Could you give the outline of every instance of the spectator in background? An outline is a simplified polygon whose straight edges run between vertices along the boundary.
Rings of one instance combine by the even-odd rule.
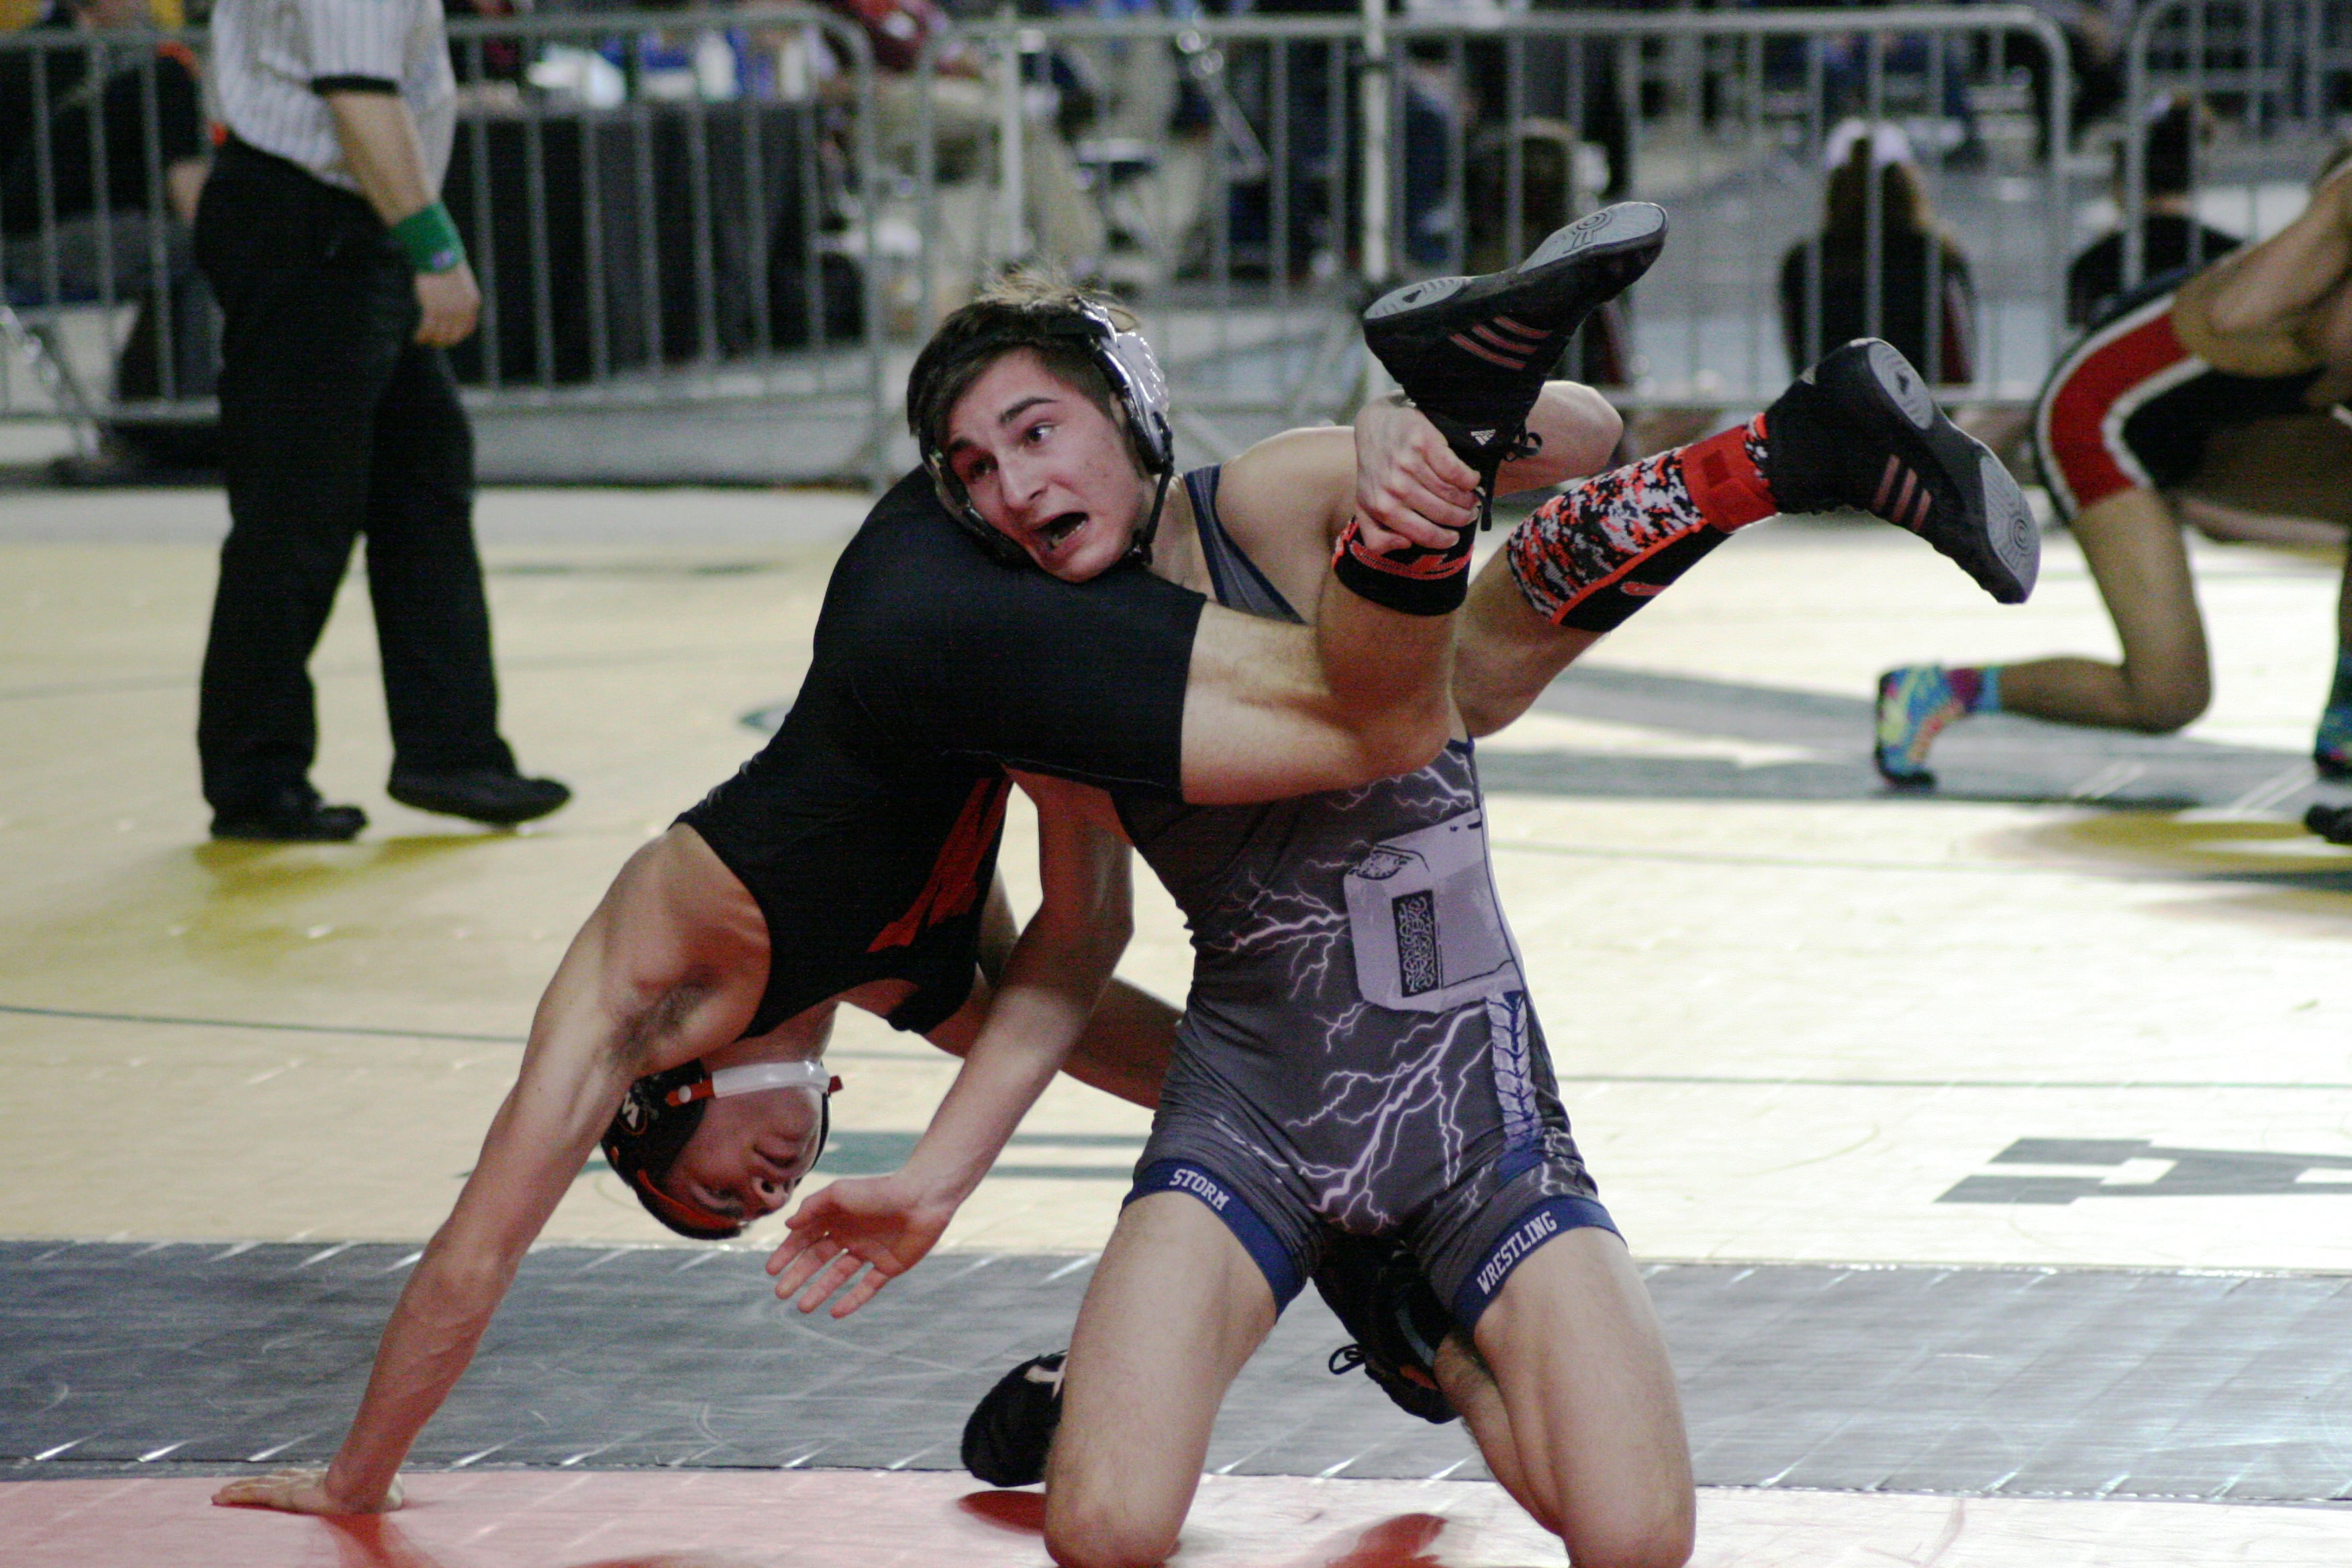
[[[2185,268],[2193,269],[2239,247],[2242,237],[2202,224],[2195,217],[2191,193],[2197,149],[2211,136],[2211,119],[2200,103],[2164,94],[2153,100],[2142,123],[2146,152],[2142,233],[2142,281]],[[2125,236],[2120,227],[2083,250],[2068,267],[2067,321],[2072,327],[2084,327],[2124,292]],[[2127,197],[2128,142],[2119,138],[2114,148],[2114,193],[2120,215]]]
[[[509,36],[450,40],[452,68],[463,100],[470,95],[476,102],[495,102],[518,94],[526,77],[529,51],[525,40]],[[442,0],[445,22],[467,22],[478,18],[498,18],[517,15],[516,0]]]
[[[208,395],[217,374],[216,312],[194,262],[190,232],[207,167],[202,97],[194,55],[180,41],[135,35],[152,26],[147,0],[66,0],[27,29],[57,36],[52,47],[0,53],[0,249],[9,299],[23,305],[163,297],[173,349],[163,394],[181,397]]]
[[[934,35],[948,33],[953,25],[934,0],[821,0],[822,4],[860,26],[871,44],[875,62],[877,129],[884,157],[911,168],[921,127],[923,85],[915,69],[924,46]],[[1099,210],[1082,189],[1071,152],[1052,121],[1028,115],[1022,125],[1022,169],[1024,212],[1038,258],[1075,277],[1090,274],[1097,265],[1105,247],[1105,224]],[[931,89],[931,118],[938,178],[943,184],[983,174],[1002,112],[1003,87],[977,52],[950,37],[938,52]]]
[[[1785,344],[1792,365],[1801,367],[1852,339],[1872,335],[1890,342],[1935,382],[1950,384],[1974,380],[1972,341],[1976,304],[1967,259],[1936,220],[1906,139],[1890,125],[1873,132],[1857,121],[1842,125],[1829,141],[1833,167],[1826,191],[1826,222],[1818,238],[1801,241],[1785,255],[1779,281]],[[1878,194],[1877,319],[1870,320],[1870,193],[1874,179]]]

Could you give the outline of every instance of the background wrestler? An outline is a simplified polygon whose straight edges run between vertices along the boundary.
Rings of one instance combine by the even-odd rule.
[[[1086,586],[992,563],[940,510],[928,477],[912,475],[882,500],[835,568],[800,696],[771,745],[629,862],[568,952],[536,1015],[517,1084],[491,1125],[482,1157],[401,1294],[356,1420],[330,1468],[233,1482],[215,1500],[325,1513],[396,1507],[398,1465],[465,1367],[525,1252],[598,1141],[651,1212],[685,1235],[720,1237],[781,1205],[814,1155],[823,1120],[803,1089],[726,1095],[717,1069],[815,1058],[838,1003],[862,1005],[955,1052],[974,1049],[988,994],[973,978],[1001,822],[1005,762],[1213,803],[1353,784],[1419,765],[1444,742],[1450,628],[1443,618],[1402,614],[1342,590],[1320,595],[1317,626],[1284,626],[1216,608],[1119,557],[1159,505],[1153,477],[1168,435],[1112,416],[1098,342],[1065,342],[1121,448],[1105,516],[1066,512],[1042,521],[1037,547],[1085,563]],[[1172,1016],[1141,994],[1118,989],[1097,1031],[1119,1041],[1113,1059],[1058,1033],[1084,1017],[1125,936],[1124,894],[1085,831],[1055,816],[1055,786],[1037,781],[1051,905],[1007,961],[997,1038],[1027,1061],[1069,1055],[1074,1076],[1150,1104],[1163,1069]],[[1424,541],[1453,547],[1458,531],[1423,524]]]
[[[2071,526],[2120,639],[2121,662],[2061,656],[1996,666],[1909,666],[1886,672],[1878,688],[1876,763],[1891,783],[1931,785],[1926,757],[1937,734],[1971,713],[2007,710],[2072,724],[2167,733],[2200,717],[2210,701],[2210,661],[2180,525],[2186,521],[2222,537],[2309,537],[2322,522],[2335,538],[2352,518],[2352,434],[2326,412],[2352,393],[2352,177],[2347,177],[2347,143],[2324,167],[2305,210],[2280,234],[2195,272],[2157,278],[2111,308],[2054,371],[2036,407],[2036,440],[2053,501]],[[2352,773],[2352,575],[2339,603],[2336,671],[2315,739],[2314,760],[2326,775]]]
[[[1541,1247],[1478,1322],[1478,1347],[1506,1366],[1500,1386],[1480,1375],[1456,1339],[1445,1375],[1505,1480],[1540,1520],[1570,1537],[1577,1561],[1678,1561],[1688,1552],[1689,1484],[1671,1380],[1646,1300],[1614,1235],[1570,1230],[1559,1247]],[[1274,1320],[1276,1290],[1231,1232],[1191,1199],[1162,1192],[1129,1208],[1090,1297],[1097,1399],[1074,1394],[1074,1410],[1153,1409],[1148,1426],[1114,1416],[1072,1442],[1087,1461],[1058,1459],[1051,1537],[1064,1561],[1154,1562],[1172,1546],[1223,1386]],[[1367,504],[1440,511],[1459,527],[1474,521],[1476,477],[1423,416],[1392,406],[1358,432],[1302,431],[1277,437],[1174,494],[1151,556],[1155,572],[1244,603],[1234,587],[1253,568],[1220,558],[1217,529],[1200,526],[1209,506],[1286,599],[1315,592],[1334,541],[1358,536]],[[945,430],[919,432],[949,467],[956,493],[1047,572],[1078,577],[1125,552],[1125,539],[1095,537],[1091,553],[1066,550],[1050,525],[1058,518],[1113,514],[1111,495],[1145,479],[1125,462],[1115,420],[1033,346],[1004,346],[1009,329],[928,391],[919,382],[910,402],[944,409]],[[971,1183],[938,1180],[936,1149],[983,1168],[1010,1126],[989,1146],[944,1106],[905,1172],[872,1181],[839,1183],[803,1207],[771,1265],[808,1308],[873,1263],[835,1309],[846,1313],[929,1248]],[[1657,516],[1659,497],[1680,482],[1670,464],[1553,512],[1538,539],[1615,504],[1621,523],[1636,512],[1655,530],[1624,529],[1595,548],[1619,552],[1611,583],[1681,538],[1691,559],[1706,548]],[[1595,634],[1542,620],[1552,645],[1539,660],[1507,644],[1493,648],[1493,710],[1515,710]],[[1542,451],[1559,468],[1596,460],[1612,445],[1614,418],[1586,416],[1574,439],[1560,412],[1591,394],[1549,386],[1532,425],[1550,431]],[[1513,635],[1534,612],[1517,586],[1488,607]],[[1001,296],[965,314],[1049,312],[1051,297],[1018,301]],[[1342,814],[1386,786],[1326,798]],[[1360,500],[1356,445],[1388,455],[1365,468]],[[1503,489],[1544,468],[1525,462],[1506,468]],[[1598,579],[1575,599],[1597,616]],[[1617,619],[1647,595],[1634,593],[1613,605]]]

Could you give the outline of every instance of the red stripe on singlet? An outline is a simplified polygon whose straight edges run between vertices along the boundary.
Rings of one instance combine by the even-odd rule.
[[[926,884],[907,911],[878,933],[867,950],[869,953],[912,943],[924,929],[970,910],[982,891],[979,876],[982,861],[1003,823],[1010,782],[1001,777],[976,781],[954,825],[942,846]]]
[[[2136,310],[2080,347],[2043,400],[2038,434],[2044,458],[2055,471],[2049,476],[2070,516],[2119,491],[2146,486],[2147,477],[2123,441],[2122,424],[2130,412],[2166,388],[2145,385],[2190,357],[2175,334],[2170,311],[2172,297],[2167,294],[2150,314]]]

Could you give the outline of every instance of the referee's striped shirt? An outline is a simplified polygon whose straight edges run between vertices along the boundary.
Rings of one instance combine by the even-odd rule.
[[[238,140],[299,164],[325,182],[356,193],[362,188],[350,172],[321,92],[345,87],[398,93],[417,123],[429,182],[436,190],[446,171],[454,136],[456,88],[446,40],[441,0],[219,0],[212,14],[212,74],[221,118]]]

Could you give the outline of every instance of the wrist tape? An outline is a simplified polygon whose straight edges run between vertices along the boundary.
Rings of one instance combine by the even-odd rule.
[[[446,273],[465,264],[467,256],[463,241],[446,205],[437,200],[391,226],[391,233],[401,246],[415,270],[421,273]]]
[[[1334,574],[1345,587],[1371,603],[1399,613],[1423,616],[1446,616],[1460,607],[1465,597],[1475,528],[1456,529],[1454,542],[1442,551],[1417,546],[1405,546],[1377,553],[1363,541],[1358,519],[1351,518],[1338,540],[1333,561]]]

